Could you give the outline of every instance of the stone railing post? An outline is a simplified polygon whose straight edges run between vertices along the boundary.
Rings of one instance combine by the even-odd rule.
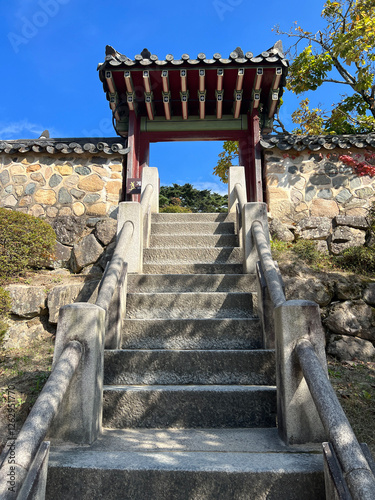
[[[228,213],[236,212],[236,206],[238,201],[235,188],[236,184],[240,184],[246,194],[246,188],[245,171],[243,166],[230,166],[228,173]]]
[[[322,329],[319,307],[315,302],[299,300],[290,300],[274,309],[274,319],[276,339],[276,367],[278,427],[280,436],[286,444],[298,444],[312,442],[321,442],[327,440],[327,436],[299,364],[295,348],[297,340],[304,338],[308,339],[314,347],[323,368],[327,371],[324,342],[324,333]]]
[[[145,166],[142,170],[142,177],[141,194],[141,198],[143,193],[147,186],[147,185],[151,184],[153,188],[153,192],[152,193],[150,202],[151,208],[151,213],[159,213],[159,180],[158,169],[155,167],[151,167]]]
[[[266,203],[251,202],[245,204],[243,208],[242,223],[244,255],[244,274],[256,274],[256,265],[259,260],[256,246],[253,240],[251,228],[254,221],[257,220],[262,223],[268,245],[270,245],[268,222],[267,215],[267,207]]]
[[[105,310],[93,304],[85,303],[75,303],[61,307],[59,316],[54,355],[53,368],[67,343],[72,340],[77,340],[82,344],[84,351],[78,368],[70,383],[68,390],[65,394],[59,410],[51,425],[48,435],[50,439],[81,444],[90,444],[95,441],[101,432],[102,424],[103,374],[104,343],[105,331]]]
[[[143,220],[141,204],[137,202],[123,202],[119,204],[119,209],[117,223],[117,239],[125,222],[130,221],[133,225],[134,230],[127,252],[128,273],[141,273],[143,266]]]

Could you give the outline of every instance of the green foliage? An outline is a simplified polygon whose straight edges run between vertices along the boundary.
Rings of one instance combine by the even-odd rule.
[[[22,274],[28,269],[43,267],[48,259],[52,256],[56,240],[56,236],[50,225],[40,219],[34,217],[23,213],[0,208],[0,281]]]
[[[328,114],[319,107],[309,111],[305,99],[301,101],[300,108],[293,115],[293,121],[300,126],[295,132],[312,134],[316,133],[333,134],[367,133],[375,129],[375,0],[327,0],[321,13],[327,25],[324,29],[314,33],[306,31],[296,24],[289,32],[284,32],[277,28],[277,32],[296,39],[296,43],[291,47],[295,49],[295,56],[289,69],[287,88],[298,95],[307,91],[313,91],[328,82],[341,85],[349,94],[345,93],[338,102],[332,104],[332,109]],[[303,50],[299,52],[300,43],[305,44]],[[315,116],[317,123],[312,124]]]
[[[339,266],[345,269],[352,271],[356,273],[360,273],[366,275],[373,274],[375,271],[375,249],[371,247],[350,247],[342,252],[336,259]]]
[[[219,159],[217,164],[214,168],[213,173],[218,176],[219,176],[223,183],[228,183],[228,174],[229,168],[237,158],[237,163],[238,165],[239,147],[238,142],[234,141],[225,141],[223,145],[223,151],[219,155]]]
[[[187,209],[188,212],[199,213],[207,213],[226,212],[227,210],[228,199],[227,195],[223,196],[217,193],[212,193],[211,190],[201,190],[195,189],[192,185],[187,183],[182,186],[174,183],[173,186],[161,186],[160,191],[159,203],[161,208],[161,212],[181,213],[187,211],[182,209]]]
[[[300,239],[300,240],[293,244],[292,249],[294,253],[308,264],[317,264],[321,258],[322,254],[317,249],[313,241]]]
[[[188,208],[183,207],[176,205],[168,205],[166,206],[165,206],[160,209],[160,213],[192,213],[192,211]]]

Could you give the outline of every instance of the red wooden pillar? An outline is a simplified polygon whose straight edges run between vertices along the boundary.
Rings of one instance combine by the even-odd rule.
[[[140,158],[139,148],[140,150],[140,118],[136,115],[135,111],[129,111],[128,141],[128,146],[130,150],[127,156],[127,165],[126,178],[138,178],[140,173],[139,156]],[[139,201],[139,195],[126,196],[128,201]]]

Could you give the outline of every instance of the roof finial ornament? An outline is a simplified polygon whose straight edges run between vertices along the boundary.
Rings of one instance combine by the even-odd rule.
[[[50,138],[50,135],[48,130],[47,129],[43,131],[40,136],[39,139],[43,139],[43,138],[45,139]]]
[[[145,47],[141,53],[142,57],[145,59],[150,59],[151,55],[151,52],[146,48]]]
[[[238,55],[239,58],[244,58],[244,53],[242,49],[240,48],[242,47],[237,47],[235,50],[235,51]]]

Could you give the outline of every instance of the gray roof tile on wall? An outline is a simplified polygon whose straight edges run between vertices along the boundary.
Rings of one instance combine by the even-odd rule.
[[[263,149],[267,150],[268,149],[277,148],[281,150],[288,150],[293,149],[297,151],[302,151],[307,149],[313,151],[317,151],[321,149],[325,149],[329,150],[334,148],[347,149],[354,147],[358,148],[375,147],[375,133],[369,133],[371,134],[345,135],[301,135],[291,134],[267,135],[262,137],[260,142]]]
[[[109,155],[126,155],[129,151],[126,142],[122,138],[116,137],[114,138],[49,138],[10,140],[0,141],[0,153],[10,154],[19,153],[23,154],[28,152],[56,154],[74,154],[93,153]]]

